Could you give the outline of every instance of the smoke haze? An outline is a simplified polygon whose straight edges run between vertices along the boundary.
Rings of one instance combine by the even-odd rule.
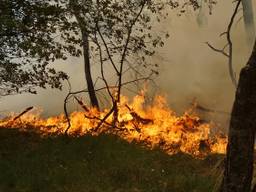
[[[232,0],[227,1],[221,1],[214,7],[212,15],[204,14],[207,16],[200,27],[197,22],[197,14],[188,12],[185,16],[177,17],[177,13],[170,14],[168,19],[161,23],[160,30],[168,30],[171,36],[165,43],[164,47],[157,50],[157,54],[152,58],[154,63],[160,64],[160,74],[156,81],[160,88],[160,92],[166,95],[169,103],[172,108],[179,113],[183,112],[195,98],[200,105],[215,110],[230,112],[234,98],[235,89],[231,82],[228,72],[228,66],[226,58],[208,48],[205,42],[209,42],[216,47],[222,48],[225,43],[225,38],[218,35],[225,31],[229,22],[233,9]],[[14,111],[18,112],[30,106],[38,106],[44,110],[44,115],[51,115],[58,114],[63,112],[63,101],[68,91],[65,83],[63,91],[53,90],[39,90],[37,95],[26,94],[6,97],[2,97],[0,103],[2,114],[6,111]],[[235,23],[233,27],[232,34],[234,45],[234,67],[238,78],[241,66],[244,66],[250,54],[250,49],[246,43],[246,37],[242,19],[239,23]],[[70,58],[66,61],[56,63],[56,68],[66,72],[70,75],[73,90],[80,90],[86,87],[84,77],[82,59],[74,58]],[[216,119],[226,127],[228,120],[228,115],[209,114],[206,118]],[[97,65],[92,65],[93,75],[96,76]],[[243,15],[240,11],[238,18]]]

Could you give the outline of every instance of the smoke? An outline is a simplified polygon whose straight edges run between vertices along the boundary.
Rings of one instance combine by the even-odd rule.
[[[189,107],[191,102],[195,99],[201,105],[213,110],[218,110],[230,112],[234,98],[235,89],[231,82],[228,72],[227,58],[209,49],[205,43],[207,41],[220,48],[226,43],[225,37],[219,37],[219,35],[226,30],[230,18],[233,10],[233,6],[232,1],[221,1],[214,7],[212,15],[207,15],[207,24],[200,27],[197,22],[197,17],[196,13],[186,13],[185,16],[178,17],[174,11],[158,28],[158,30],[168,30],[171,36],[165,43],[164,47],[158,50],[156,56],[152,57],[152,62],[160,65],[160,75],[156,81],[160,88],[160,92],[165,94],[171,107],[176,111],[180,113]],[[39,90],[37,95],[26,94],[6,97],[1,98],[0,104],[2,113],[6,111],[20,111],[30,106],[38,106],[44,110],[44,115],[53,115],[63,112],[63,100],[67,93],[67,85],[64,85],[63,91],[53,90]],[[243,21],[242,20],[234,24],[232,35],[234,46],[234,67],[238,78],[241,67],[244,66],[250,54],[250,49],[247,44]],[[68,61],[55,63],[56,68],[66,72],[70,75],[73,90],[79,90],[86,87],[83,69],[83,63],[82,59],[76,58],[69,58]],[[206,115],[207,119],[215,119],[227,127],[228,115],[213,113]],[[95,78],[96,76],[97,64],[93,64],[92,69]],[[238,18],[243,15],[240,11]]]
[[[228,61],[224,56],[208,48],[205,42],[209,42],[217,48],[221,48],[226,44],[226,40],[225,36],[219,37],[227,28],[233,10],[231,2],[224,1],[217,4],[213,11],[213,15],[208,16],[208,24],[202,28],[198,27],[194,18],[193,14],[188,15],[180,19],[173,18],[168,21],[172,37],[169,44],[163,50],[159,51],[162,57],[168,59],[163,62],[160,60],[155,60],[161,63],[162,71],[159,80],[162,89],[168,96],[170,105],[178,112],[183,112],[194,99],[201,105],[212,110],[230,112],[234,101],[235,89],[231,82],[228,70]],[[234,68],[238,79],[240,70],[246,63],[251,50],[246,41],[246,36],[242,19],[239,22],[234,24],[232,32],[232,37],[234,45]],[[222,113],[208,113],[206,116],[207,119],[212,119],[222,123],[222,126],[227,127],[229,119],[229,115]],[[239,19],[243,13],[240,12],[237,17]]]

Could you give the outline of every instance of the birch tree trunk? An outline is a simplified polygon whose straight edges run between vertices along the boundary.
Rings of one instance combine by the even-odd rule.
[[[242,0],[243,14],[244,21],[246,33],[247,33],[247,41],[250,46],[254,41],[255,35],[255,27],[254,18],[253,9],[252,0]]]

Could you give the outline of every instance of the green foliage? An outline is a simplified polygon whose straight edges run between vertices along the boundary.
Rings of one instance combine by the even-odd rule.
[[[62,88],[61,81],[68,78],[65,73],[49,69],[48,65],[57,59],[65,60],[69,55],[78,57],[82,54],[81,47],[82,43],[81,30],[85,31],[89,37],[91,44],[91,56],[97,58],[98,62],[108,63],[107,68],[114,68],[115,72],[119,75],[125,71],[129,70],[136,74],[136,79],[142,74],[158,74],[155,65],[149,64],[146,58],[153,55],[156,47],[163,46],[164,42],[163,38],[169,37],[169,33],[153,33],[152,28],[153,22],[158,21],[166,17],[167,13],[165,9],[167,7],[174,9],[180,8],[181,13],[188,5],[194,9],[199,8],[197,0],[186,0],[181,2],[176,0],[152,1],[154,0],[127,0],[123,1],[105,0],[88,1],[76,0],[71,0],[67,1],[61,0],[2,0],[0,3],[0,64],[0,95],[6,95],[24,92],[28,92],[35,93],[35,87],[39,86],[44,88],[48,85],[53,88]],[[143,70],[142,72],[137,69],[137,66],[142,66]]]
[[[56,59],[65,59],[68,57],[62,52],[63,47],[54,37],[58,29],[58,26],[66,21],[62,15],[62,8],[57,5],[51,3],[51,1],[33,0],[26,0],[22,1],[16,0],[2,0],[0,3],[0,54],[0,95],[6,95],[24,92],[28,92],[35,93],[35,87],[39,86],[45,88],[48,84],[53,88],[61,88],[61,80],[67,79],[67,75],[65,73],[56,71],[47,67],[50,62]]]
[[[36,134],[20,132],[18,130],[0,129],[0,136],[1,143],[0,148],[0,191],[17,192],[32,192],[36,191],[41,192],[65,192],[118,192],[167,192],[171,191],[176,192],[185,192],[189,191],[202,192],[212,191],[216,180],[216,174],[211,174],[211,170],[216,162],[223,157],[217,156],[213,156],[205,160],[195,159],[189,155],[179,154],[170,156],[158,150],[151,151],[135,144],[130,144],[114,136],[106,135],[102,135],[98,137],[88,136],[77,138],[70,138],[58,136],[52,136],[43,138]]]

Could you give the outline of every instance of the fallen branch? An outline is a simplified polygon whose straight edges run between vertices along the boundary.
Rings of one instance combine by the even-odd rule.
[[[207,108],[198,104],[194,107],[196,107],[196,109],[210,113],[219,113],[227,115],[230,115],[230,113],[223,111],[219,110],[215,110]]]
[[[226,115],[230,115],[230,113],[225,111],[212,109],[208,108],[197,103],[196,99],[193,99],[195,100],[190,103],[192,107],[192,111],[194,109],[203,111],[209,113],[218,113]]]
[[[75,95],[74,97],[80,106],[87,112],[89,112],[89,110],[86,106],[82,101],[83,100],[79,100]]]
[[[75,97],[75,95],[82,93],[86,93],[89,91],[85,89],[83,90],[72,92],[71,91],[71,85],[69,81],[67,80],[69,87],[69,91],[67,95],[64,100],[64,111],[67,122],[67,127],[65,131],[65,134],[67,134],[71,126],[71,120],[70,120],[67,107],[68,101],[72,96]],[[98,130],[100,127],[109,116],[114,112],[115,106],[114,104],[113,106],[110,110],[98,125],[95,129]],[[150,80],[152,79],[145,77],[147,78],[141,78],[129,81],[123,83],[122,86],[128,85],[132,83],[140,81]],[[99,91],[106,90],[115,89],[119,87],[117,86],[105,86],[107,87],[102,87],[94,90],[97,92]]]
[[[130,112],[130,113],[132,116],[134,120],[135,121],[140,123],[145,124],[153,123],[153,120],[152,119],[144,118],[142,117],[127,105],[125,105],[128,109]]]
[[[33,105],[32,107],[29,107],[27,108],[13,119],[13,121],[15,121],[25,114],[33,109]]]

